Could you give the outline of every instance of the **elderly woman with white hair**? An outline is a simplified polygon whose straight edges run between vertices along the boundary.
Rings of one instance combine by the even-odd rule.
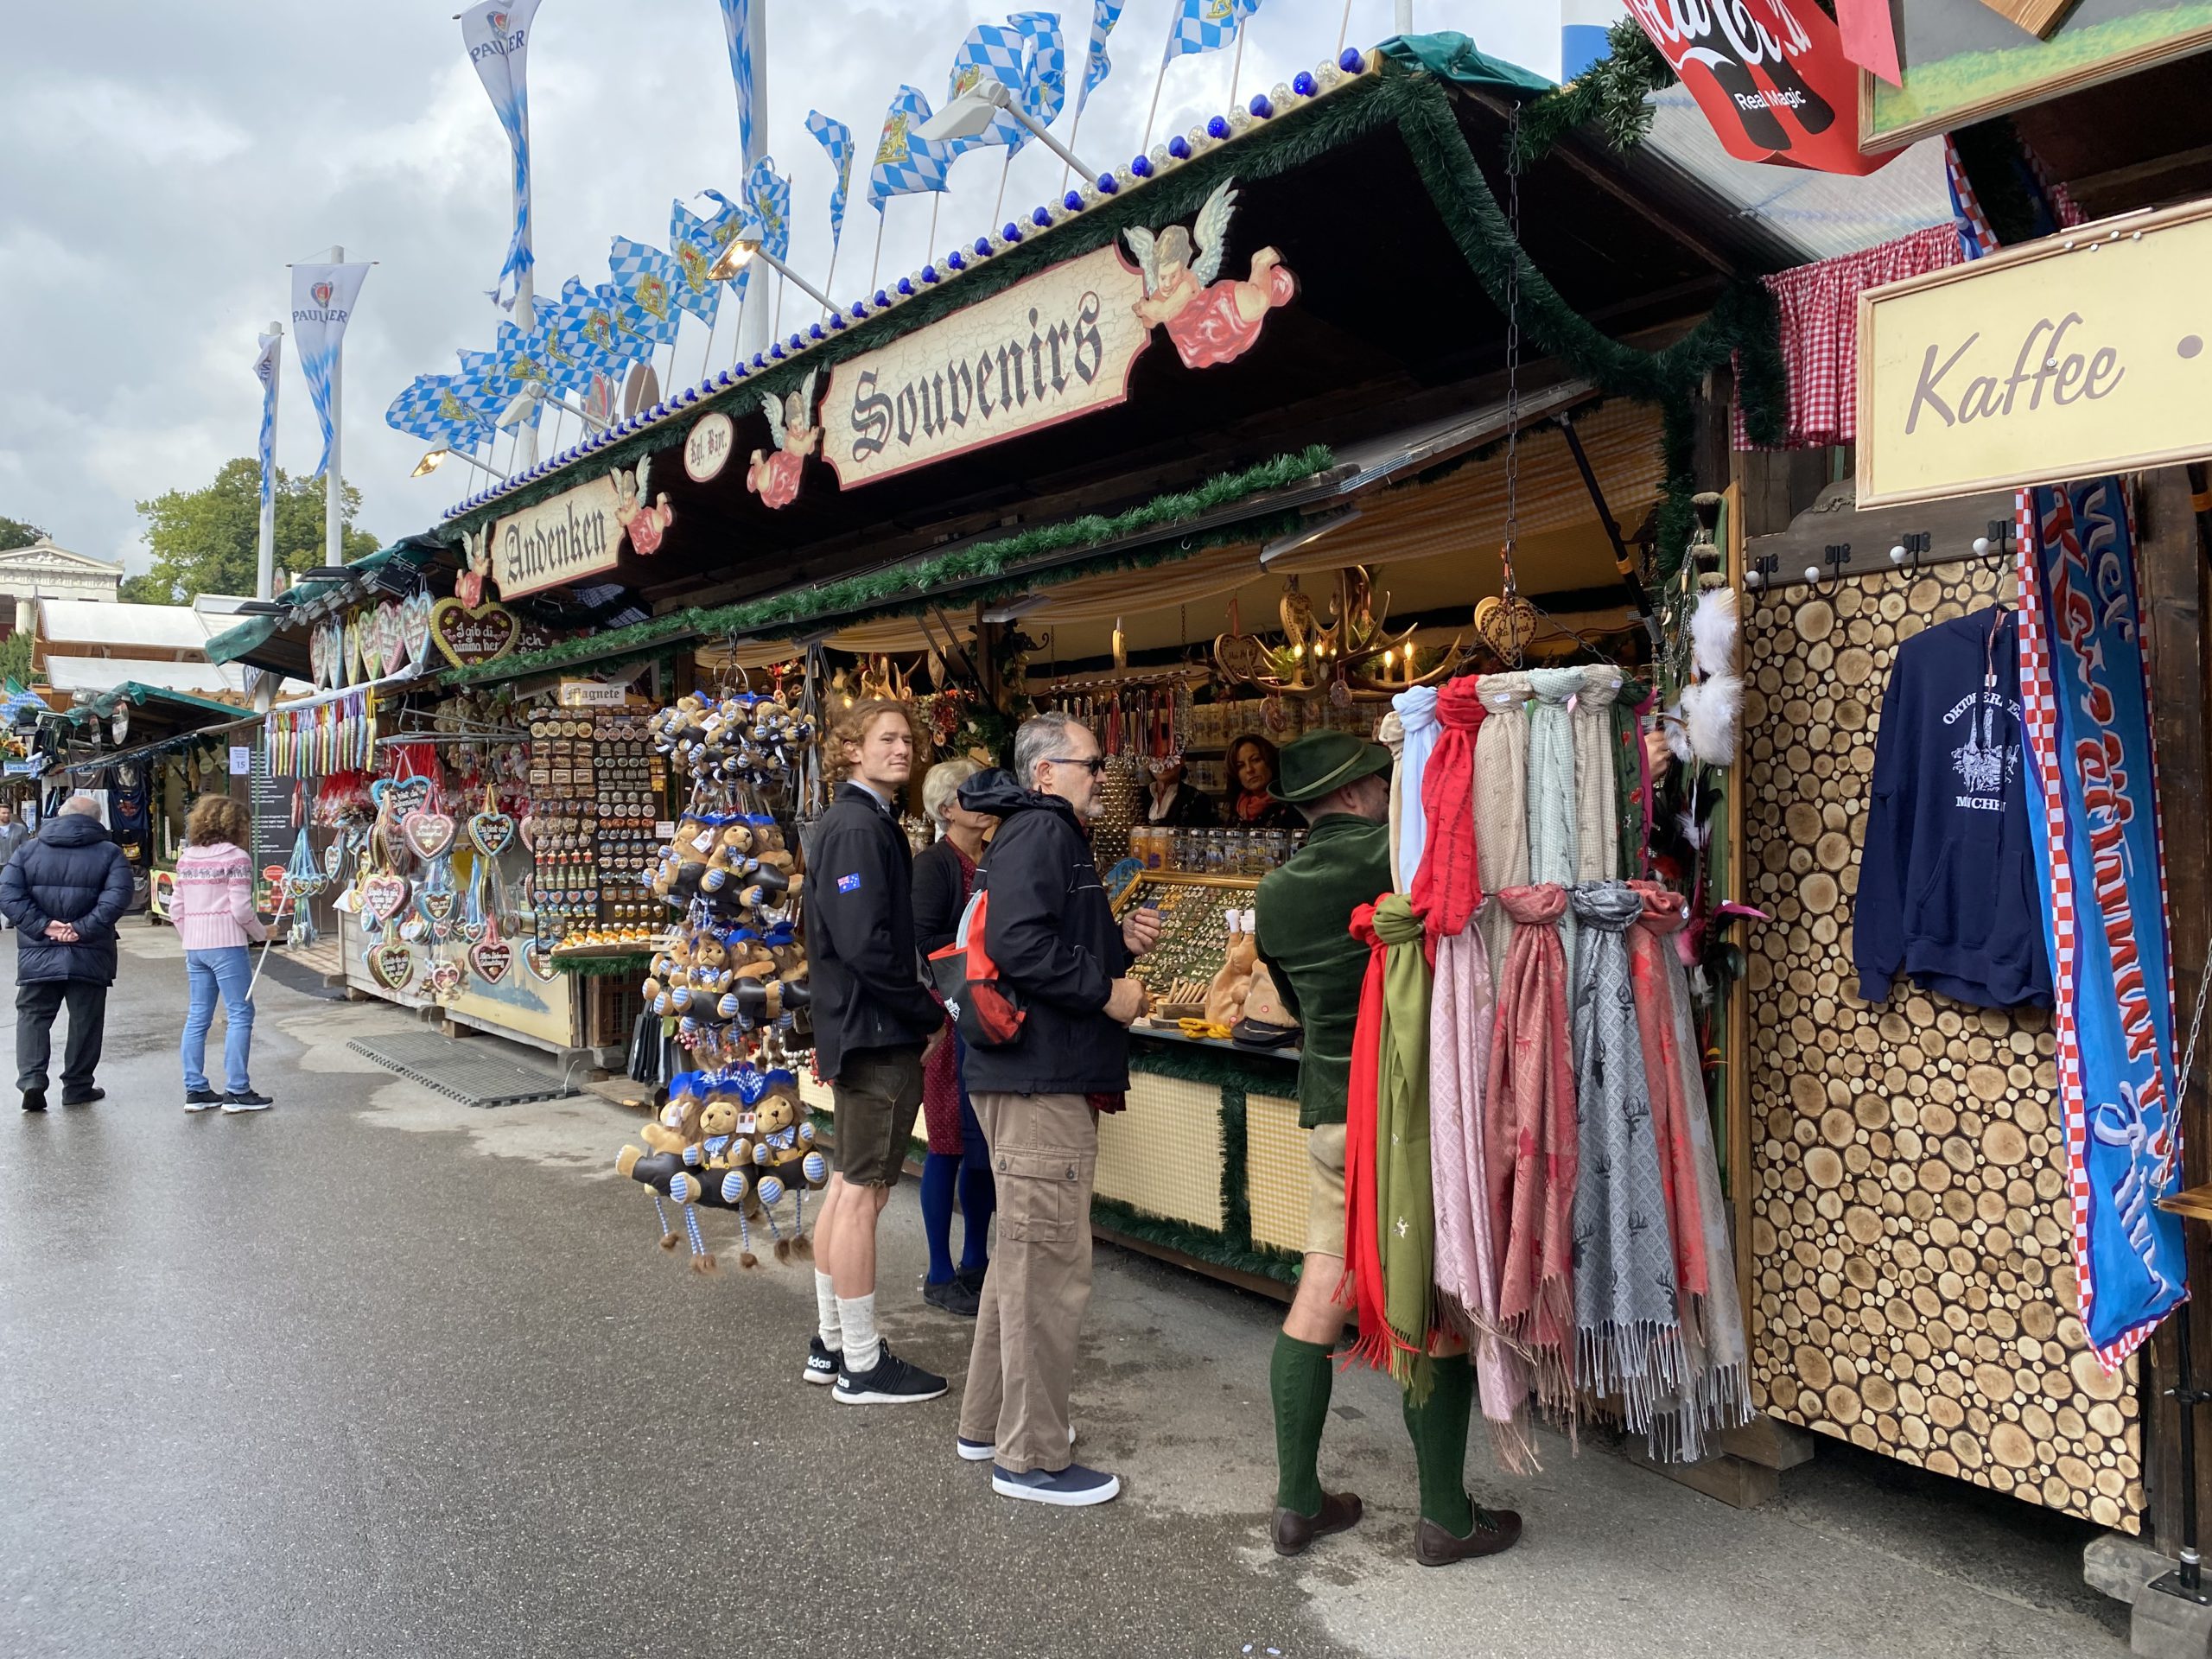
[[[927,1150],[921,1185],[921,1200],[930,1262],[923,1294],[929,1304],[961,1317],[976,1318],[988,1262],[988,1230],[997,1196],[984,1141],[961,1074],[962,1046],[956,1030],[925,1067],[924,1109]],[[912,861],[916,944],[925,957],[952,942],[969,896],[987,835],[997,820],[960,805],[958,787],[980,770],[976,763],[963,758],[945,760],[931,768],[924,782],[924,810],[940,837]],[[964,1221],[963,1252],[957,1270],[950,1254],[950,1228],[956,1191]]]

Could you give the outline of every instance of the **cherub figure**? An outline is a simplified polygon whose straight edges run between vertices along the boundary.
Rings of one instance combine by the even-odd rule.
[[[637,474],[619,467],[612,473],[617,493],[616,515],[635,553],[642,556],[658,552],[664,532],[674,518],[674,510],[664,492],[658,493],[652,507],[643,505]]]
[[[746,479],[747,490],[759,495],[769,508],[782,508],[795,499],[800,486],[804,458],[818,447],[821,429],[811,421],[817,372],[810,373],[800,388],[780,401],[769,395],[760,400],[776,446],[772,451],[753,451]]]
[[[474,609],[482,605],[484,585],[491,571],[490,529],[486,527],[464,537],[467,556],[467,569],[455,581],[455,594],[465,607]]]
[[[1247,280],[1217,283],[1236,195],[1232,181],[1224,180],[1200,208],[1192,231],[1173,225],[1157,232],[1133,226],[1123,232],[1144,276],[1145,296],[1133,308],[1141,320],[1166,327],[1185,367],[1198,369],[1233,360],[1255,343],[1268,311],[1294,298],[1297,282],[1273,246],[1262,248],[1252,256]]]

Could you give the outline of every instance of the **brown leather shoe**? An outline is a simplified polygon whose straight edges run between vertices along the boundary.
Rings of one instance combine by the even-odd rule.
[[[1491,1511],[1477,1507],[1474,1529],[1465,1539],[1452,1535],[1446,1529],[1424,1517],[1420,1520],[1416,1529],[1414,1555],[1417,1561],[1426,1567],[1440,1567],[1457,1561],[1502,1553],[1518,1541],[1523,1526],[1516,1511]]]
[[[1316,1538],[1349,1529],[1361,1519],[1363,1510],[1361,1499],[1354,1493],[1325,1494],[1319,1511],[1309,1517],[1285,1507],[1274,1510],[1271,1530],[1273,1547],[1280,1556],[1294,1556],[1304,1553]]]

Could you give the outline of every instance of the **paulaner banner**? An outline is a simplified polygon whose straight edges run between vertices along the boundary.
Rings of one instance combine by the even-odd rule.
[[[2162,850],[2142,629],[2128,503],[2120,478],[2109,477],[2021,493],[2020,555],[2024,721],[2031,766],[2030,794],[2054,986],[2056,1075],[2066,1136],[2082,1315],[2091,1346],[2107,1369],[2116,1370],[2187,1294],[2181,1221],[2156,1206],[2181,1183],[2181,1128],[2175,1116],[2172,995]]]
[[[518,280],[534,264],[530,219],[530,169],[526,74],[528,37],[539,0],[505,0],[501,5],[470,5],[460,16],[465,46],[510,143],[513,166],[512,196],[516,222],[493,297],[502,307],[512,305]]]
[[[365,262],[340,264],[296,264],[292,267],[292,323],[302,367],[321,423],[324,444],[315,474],[320,477],[327,467],[333,432],[332,388],[347,323],[371,264]]]

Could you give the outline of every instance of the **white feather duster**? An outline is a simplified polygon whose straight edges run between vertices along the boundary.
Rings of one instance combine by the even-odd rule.
[[[1707,679],[1731,674],[1734,669],[1738,632],[1738,601],[1734,589],[1719,587],[1701,593],[1690,621],[1694,658],[1700,675]]]
[[[1675,704],[1663,712],[1661,723],[1669,749],[1677,761],[1686,764],[1692,763],[1696,758],[1691,746],[1686,712],[1687,707],[1695,696],[1697,688],[1694,685],[1684,692]]]
[[[1738,732],[1743,691],[1741,677],[1732,674],[1720,674],[1707,678],[1683,690],[1681,705],[1688,731],[1688,744],[1697,759],[1707,764],[1723,766],[1732,765],[1737,758]]]

